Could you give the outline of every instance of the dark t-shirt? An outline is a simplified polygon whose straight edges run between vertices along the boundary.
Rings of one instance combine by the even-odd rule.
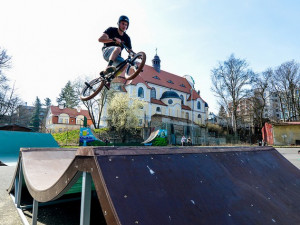
[[[108,35],[110,39],[117,38],[118,38],[122,41],[123,41],[126,46],[130,49],[132,49],[130,37],[125,33],[124,33],[122,37],[118,32],[118,28],[110,27],[103,32]],[[107,47],[114,46],[120,46],[115,43],[115,42],[112,42],[108,43],[104,43],[104,45],[103,49]],[[121,45],[121,47],[123,51],[123,47]]]

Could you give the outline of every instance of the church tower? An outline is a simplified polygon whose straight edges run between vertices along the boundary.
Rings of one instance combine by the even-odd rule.
[[[159,73],[160,71],[160,63],[161,61],[158,55],[157,54],[157,48],[156,50],[156,54],[153,59],[152,61],[152,65],[155,70]]]

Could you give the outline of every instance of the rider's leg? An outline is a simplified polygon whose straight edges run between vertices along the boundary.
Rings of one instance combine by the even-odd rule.
[[[106,68],[103,72],[102,72],[99,74],[103,76],[105,75],[113,72],[117,69],[112,65],[114,64],[116,59],[118,58],[120,53],[121,53],[121,49],[120,47],[112,46],[111,47],[105,48],[103,51],[103,56],[106,61],[108,61],[108,64]]]
[[[115,61],[118,56],[119,54],[120,56],[121,51],[121,47],[115,47],[109,58],[108,66],[112,66],[114,61]]]

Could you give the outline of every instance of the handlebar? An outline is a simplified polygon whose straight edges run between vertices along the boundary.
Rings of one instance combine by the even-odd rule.
[[[137,54],[131,50],[122,42],[121,41],[121,45],[129,54],[132,53]]]
[[[132,53],[137,54],[131,50],[122,42],[120,44],[129,54]],[[114,37],[113,40],[115,42],[116,42]]]

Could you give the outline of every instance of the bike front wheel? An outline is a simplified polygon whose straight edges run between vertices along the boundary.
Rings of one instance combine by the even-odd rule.
[[[143,52],[139,52],[132,58],[128,64],[128,66],[125,73],[125,79],[127,80],[131,80],[135,78],[142,70],[145,64],[146,58],[146,54]]]
[[[105,81],[103,80],[99,77],[89,82],[85,82],[85,84],[80,97],[82,101],[87,101],[95,97],[102,89],[104,87]]]

